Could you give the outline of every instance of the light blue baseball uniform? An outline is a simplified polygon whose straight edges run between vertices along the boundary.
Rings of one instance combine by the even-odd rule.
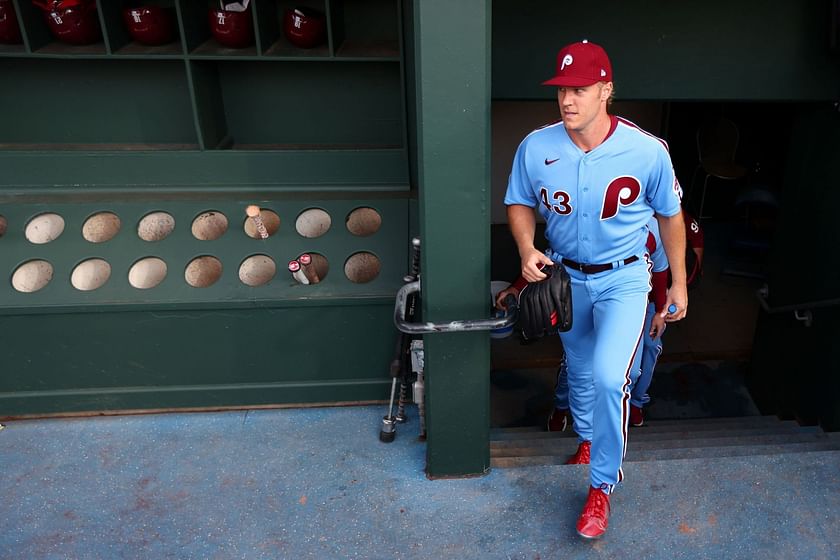
[[[621,464],[626,450],[630,387],[641,360],[639,344],[642,339],[652,263],[645,250],[647,224],[654,213],[671,217],[681,212],[679,188],[665,143],[625,120],[613,116],[609,136],[594,149],[586,153],[573,143],[561,121],[534,131],[524,138],[515,155],[504,204],[536,207],[546,221],[546,234],[555,264],[564,258],[585,265],[612,263],[613,269],[590,275],[567,266],[572,282],[573,329],[560,334],[567,357],[572,410],[577,429],[591,435],[590,484],[609,493],[623,478]],[[625,265],[630,256],[639,259]]]
[[[656,307],[654,301],[649,301],[646,311],[640,372],[631,390],[630,404],[641,408],[650,401],[647,391],[650,385],[657,361],[662,352],[662,343],[661,339],[665,327],[653,339],[649,334],[653,318],[656,312]],[[651,272],[664,272],[670,267],[659,233],[658,221],[653,217],[648,223],[650,234],[646,245],[652,265]],[[570,408],[566,361],[564,356],[558,369],[558,375],[555,390],[555,398],[554,405],[556,409],[568,410]],[[591,436],[582,439],[589,439]]]

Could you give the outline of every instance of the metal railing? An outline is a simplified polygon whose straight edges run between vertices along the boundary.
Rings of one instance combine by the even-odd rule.
[[[836,306],[840,305],[840,298],[835,298],[790,304],[779,306],[773,306],[768,302],[769,292],[769,287],[765,285],[755,293],[764,311],[769,314],[778,314],[792,312],[797,320],[803,322],[807,328],[813,324],[813,315],[812,310],[816,309]]]
[[[397,329],[407,334],[423,334],[445,332],[459,332],[492,330],[506,328],[515,324],[518,318],[518,305],[515,297],[511,295],[504,300],[508,310],[507,317],[470,320],[460,320],[445,322],[410,322],[405,320],[406,303],[410,294],[421,292],[420,279],[406,284],[397,293],[395,305],[394,320]]]

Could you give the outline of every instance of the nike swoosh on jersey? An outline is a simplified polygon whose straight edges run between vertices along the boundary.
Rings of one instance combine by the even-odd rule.
[[[550,161],[547,157],[544,162],[546,166],[553,164],[561,158],[552,159]]]

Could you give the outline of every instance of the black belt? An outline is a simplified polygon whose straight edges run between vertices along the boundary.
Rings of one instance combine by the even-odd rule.
[[[586,274],[594,274],[610,270],[615,268],[614,263],[596,264],[581,264],[569,259],[563,258],[561,261],[565,266],[582,272]],[[636,261],[640,258],[634,255],[623,260],[623,264],[627,265]]]

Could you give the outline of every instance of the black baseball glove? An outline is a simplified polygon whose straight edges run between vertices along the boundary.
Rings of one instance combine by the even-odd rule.
[[[541,281],[534,283],[529,283],[521,292],[519,298],[519,321],[523,339],[527,341],[533,340],[559,332],[564,332],[570,330],[572,326],[572,304],[571,281],[570,277],[561,263],[541,269],[549,277]]]

